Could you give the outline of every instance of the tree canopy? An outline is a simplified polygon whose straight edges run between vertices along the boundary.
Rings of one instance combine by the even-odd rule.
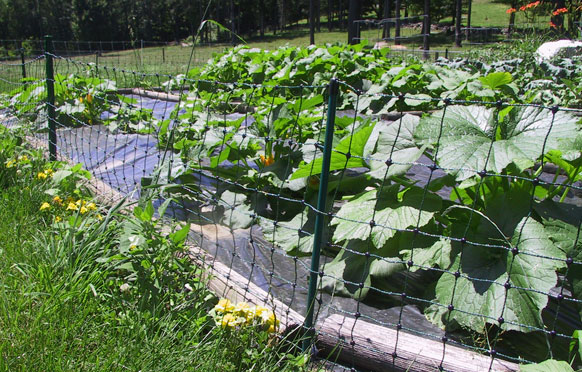
[[[278,32],[302,20],[308,20],[309,0],[141,0],[0,0],[0,31],[3,39],[39,39],[46,34],[51,34],[56,40],[137,40],[162,41],[180,40],[194,34],[203,18],[215,20],[244,37],[261,35],[268,30]],[[317,27],[321,27],[321,19],[329,22],[325,25],[330,29],[347,29],[349,0],[313,0],[315,5]],[[383,18],[385,0],[360,0],[361,18]],[[402,14],[407,6],[409,14],[422,14],[422,0],[401,0]],[[433,19],[438,19],[455,0],[433,1],[434,12]],[[204,35],[216,39],[216,35]],[[396,8],[392,4],[391,11]]]

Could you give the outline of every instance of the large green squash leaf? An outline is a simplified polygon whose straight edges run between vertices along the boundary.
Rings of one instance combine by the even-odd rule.
[[[413,227],[426,225],[433,217],[434,213],[441,208],[441,198],[431,193],[424,193],[423,189],[414,186],[399,192],[399,185],[384,188],[379,194],[376,189],[359,195],[340,208],[336,216],[331,220],[331,225],[336,227],[333,239],[337,242],[346,241],[352,239],[367,240],[370,236],[375,247],[380,248],[398,231]],[[376,226],[372,227],[370,223],[373,219]]]
[[[514,256],[509,250],[487,246],[465,245],[462,256],[457,255],[450,272],[460,271],[461,275],[457,280],[452,273],[444,273],[436,285],[436,295],[438,302],[446,306],[452,302],[454,309],[451,314],[451,318],[462,326],[478,332],[484,332],[486,323],[495,323],[499,317],[504,317],[501,329],[531,332],[533,327],[543,328],[541,312],[548,302],[547,292],[559,281],[556,270],[564,267],[565,254],[551,240],[543,225],[532,218],[524,217],[516,227],[511,238],[511,247],[516,247],[519,253]],[[440,320],[444,323],[449,315],[445,312]],[[506,293],[505,283],[509,283],[510,286]]]
[[[368,293],[372,282],[372,277],[387,277],[397,272],[404,270],[405,266],[400,259],[383,259],[386,257],[395,257],[397,254],[397,244],[393,245],[387,244],[380,250],[377,250],[369,240],[365,241],[357,240],[349,240],[342,251],[329,263],[323,267],[324,274],[322,281],[322,289],[333,294],[345,296],[350,296],[356,299],[364,299]],[[372,251],[373,254],[368,257],[364,253]]]
[[[578,299],[582,298],[582,266],[578,262],[582,261],[582,235],[576,226],[574,226],[562,221],[552,219],[544,222],[550,238],[558,248],[562,250],[567,257],[571,257],[573,261],[567,272],[567,279],[570,283],[572,290],[572,294],[574,298]],[[582,315],[582,310],[579,306],[581,317]]]
[[[513,78],[509,72],[492,72],[485,76],[479,78],[482,84],[487,87],[494,90],[512,82]]]
[[[363,158],[365,146],[374,126],[370,125],[360,129],[355,133],[344,138],[333,150],[331,154],[330,167],[330,171],[350,168],[367,167],[366,163]],[[321,156],[309,163],[302,162],[297,170],[291,176],[291,180],[320,174],[322,169],[323,159]],[[346,154],[350,154],[348,157]]]
[[[366,145],[365,152],[372,152],[369,162],[371,170],[370,175],[375,178],[380,179],[403,175],[408,171],[415,161],[419,159],[426,147],[417,148],[413,135],[415,129],[419,122],[419,117],[406,114],[398,121],[388,124],[380,123],[376,125]],[[386,161],[392,160],[389,170]]]
[[[433,146],[439,166],[455,176],[458,181],[465,180],[483,169],[493,173],[501,173],[511,162],[520,165],[526,164],[530,166],[546,152],[560,147],[560,143],[571,138],[579,129],[576,118],[560,110],[554,115],[550,110],[531,107],[516,107],[500,121],[496,110],[478,106],[451,106],[421,120],[415,131],[415,137],[419,142]]]
[[[574,370],[568,363],[564,361],[559,361],[550,359],[538,364],[520,365],[520,372],[546,372],[550,371],[555,372],[574,372]]]
[[[251,206],[247,202],[247,197],[245,194],[237,193],[227,190],[220,195],[219,205],[222,205],[225,209],[224,215],[222,217],[221,222],[233,229],[246,228],[250,226],[254,220],[252,216],[254,212]]]
[[[316,215],[312,208],[306,207],[303,212],[296,215],[289,221],[278,221],[275,225],[272,220],[261,218],[259,222],[264,234],[265,239],[280,247],[291,255],[303,256],[311,254],[313,247],[315,223]],[[328,241],[329,229],[324,222],[324,227],[322,237],[323,242]],[[331,207],[332,200],[329,196],[327,210]]]

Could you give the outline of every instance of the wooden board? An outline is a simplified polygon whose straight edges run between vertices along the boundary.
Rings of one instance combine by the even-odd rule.
[[[470,350],[447,343],[444,349],[442,341],[432,339],[376,325],[365,321],[334,314],[324,320],[317,328],[319,334],[317,344],[327,355],[349,364],[354,364],[359,368],[364,368],[376,371],[408,371],[413,372],[438,371],[441,363],[444,370],[459,372],[480,372],[493,371],[506,372],[519,370],[519,365],[480,354]],[[395,352],[396,358],[391,354]]]

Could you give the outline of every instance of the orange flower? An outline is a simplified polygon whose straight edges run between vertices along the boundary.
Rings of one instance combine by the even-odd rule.
[[[506,10],[507,15],[508,14],[515,13],[517,10],[514,8],[510,8]]]
[[[523,11],[527,10],[528,9],[537,7],[540,3],[540,1],[535,1],[520,7],[520,10]]]
[[[551,20],[549,23],[550,27],[556,29],[557,27]]]
[[[557,16],[561,14],[569,12],[567,8],[560,8],[556,10],[552,13],[555,16]]]
[[[267,157],[263,156],[265,155],[260,155],[260,158],[263,165],[268,166],[272,165],[274,162],[274,158],[272,154]]]

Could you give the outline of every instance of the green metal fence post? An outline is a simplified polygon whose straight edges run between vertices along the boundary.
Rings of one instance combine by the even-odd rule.
[[[20,48],[21,63],[22,75],[23,79],[27,78],[26,77],[26,70],[25,59],[24,48]]]
[[[323,232],[324,222],[326,215],[326,201],[328,190],[328,184],[331,153],[333,145],[333,137],[336,109],[337,97],[339,93],[339,82],[335,79],[331,79],[329,86],[329,96],[325,138],[323,153],[323,159],[317,205],[317,211],[315,223],[314,236],[308,292],[308,305],[304,325],[307,330],[307,337],[303,342],[302,348],[305,353],[312,345],[314,333],[313,326],[314,305],[317,292],[319,269],[320,254],[323,241]]]
[[[45,38],[45,48],[46,70],[47,107],[48,123],[48,127],[49,131],[48,135],[49,159],[54,162],[57,158],[57,147],[55,106],[54,87],[54,80],[53,57],[52,53],[53,49],[52,40],[52,36],[48,35]]]

